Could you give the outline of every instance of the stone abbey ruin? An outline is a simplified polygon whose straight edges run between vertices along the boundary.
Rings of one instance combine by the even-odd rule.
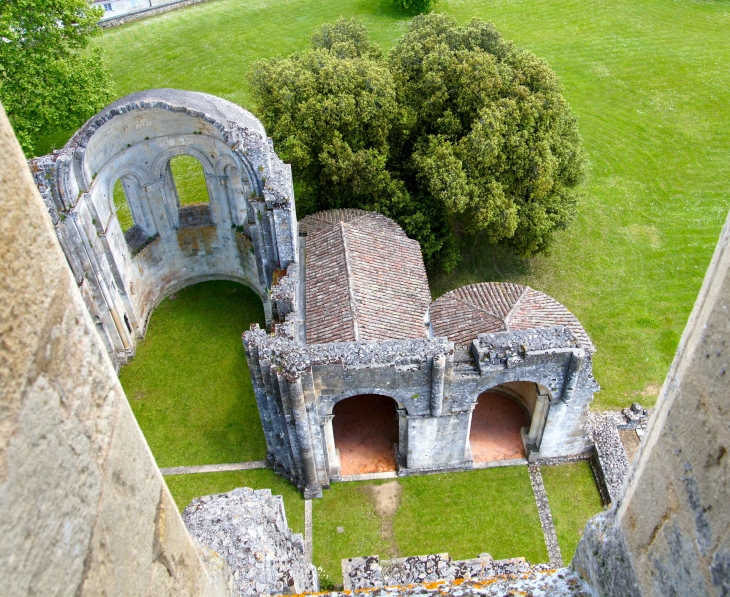
[[[288,530],[281,500],[264,491],[241,490],[196,499],[180,516],[127,403],[115,371],[132,357],[155,305],[184,285],[210,279],[232,279],[253,288],[262,298],[269,332],[254,327],[243,338],[272,466],[313,498],[332,482],[348,476],[337,433],[339,407],[366,396],[390,409],[393,465],[401,475],[479,467],[470,429],[484,400],[513,405],[525,424],[516,432],[527,462],[583,456],[595,449],[588,431],[588,405],[598,387],[591,374],[593,345],[577,319],[558,302],[535,290],[514,284],[481,284],[457,289],[432,302],[418,245],[390,220],[370,212],[346,210],[316,214],[297,222],[290,169],[278,159],[260,123],[241,107],[202,93],[155,89],[122,98],[90,120],[62,150],[26,164],[4,113],[0,114],[1,240],[6,254],[0,298],[0,502],[5,506],[0,547],[0,577],[7,595],[249,595],[317,591],[316,573],[306,560],[301,538]],[[348,583],[367,594],[542,595],[730,595],[730,516],[729,509],[727,348],[730,330],[726,301],[730,293],[730,228],[726,225],[641,447],[626,479],[608,480],[612,507],[589,522],[570,568],[530,567],[518,561],[494,562],[485,554],[470,562],[430,559],[388,563],[394,574],[367,585],[376,568],[371,561],[352,562]],[[179,154],[194,156],[203,165],[210,203],[181,207],[168,161]],[[444,575],[433,584],[386,586],[409,566],[432,565]],[[111,189],[121,178],[135,224],[124,234],[115,213]]]
[[[343,475],[333,424],[337,403],[356,396],[388,396],[393,422],[392,468],[402,474],[472,468],[475,462],[469,442],[473,412],[480,399],[512,400],[523,419],[522,446],[531,459],[581,455],[592,448],[583,426],[596,385],[590,368],[594,347],[578,320],[558,302],[538,291],[514,284],[487,283],[458,289],[432,302],[420,249],[395,223],[381,215],[357,210],[337,210],[311,215],[297,222],[291,170],[278,158],[258,119],[238,106],[207,94],[157,89],[123,97],[89,121],[61,151],[32,161],[31,165],[68,260],[113,362],[121,366],[131,357],[156,304],[183,286],[209,279],[231,279],[248,285],[260,295],[272,334],[256,328],[243,336],[271,464],[312,497]],[[183,153],[202,163],[210,203],[180,206],[169,160]],[[111,190],[121,178],[135,224],[124,234],[115,213]],[[367,416],[367,399],[358,415]]]

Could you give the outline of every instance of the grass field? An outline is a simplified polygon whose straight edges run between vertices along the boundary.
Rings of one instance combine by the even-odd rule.
[[[590,465],[587,460],[563,465],[540,467],[564,563],[569,564],[572,559],[586,523],[593,516],[603,510],[602,502]]]
[[[289,527],[295,532],[304,533],[304,501],[300,492],[290,483],[274,474],[273,470],[265,469],[254,470],[167,476],[165,480],[180,511],[184,510],[195,497],[227,492],[239,487],[247,487],[255,489],[271,489],[272,495],[282,495]]]
[[[505,467],[458,473],[400,478],[396,481],[335,484],[325,492],[323,499],[313,501],[313,531],[314,563],[322,567],[336,583],[341,583],[340,559],[349,557],[378,555],[383,558],[447,552],[456,559],[471,558],[488,551],[496,559],[523,556],[533,563],[546,562],[548,557],[544,542],[535,501],[526,467]]]
[[[481,243],[472,248],[456,271],[448,276],[431,276],[435,296],[462,284],[490,280],[509,280],[525,283],[554,295],[578,315],[597,345],[594,371],[603,388],[594,405],[600,408],[623,406],[637,399],[651,405],[666,372],[695,297],[730,202],[730,10],[726,1],[658,0],[494,0],[442,0],[436,7],[464,21],[474,16],[493,21],[506,37],[546,58],[564,82],[565,93],[579,117],[581,130],[591,162],[591,173],[576,223],[558,237],[552,253],[524,262]],[[107,31],[97,43],[104,48],[119,96],[150,87],[175,87],[212,92],[252,109],[245,77],[252,60],[305,48],[314,27],[342,16],[363,18],[374,40],[389,49],[407,25],[407,16],[396,11],[389,0],[217,0]]]
[[[254,322],[264,325],[264,314],[260,298],[247,287],[232,282],[216,281],[187,287],[177,293],[175,300],[166,299],[153,313],[145,340],[139,346],[135,359],[120,370],[120,379],[135,415],[159,466],[164,467],[261,460],[266,457],[266,446],[241,341],[241,333]]]

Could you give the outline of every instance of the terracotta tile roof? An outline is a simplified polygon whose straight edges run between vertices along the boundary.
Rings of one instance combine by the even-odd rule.
[[[298,222],[299,233],[305,235],[324,229],[330,228],[332,224],[340,222],[347,223],[362,216],[374,212],[351,208],[336,209],[320,212],[306,216]]]
[[[447,293],[432,303],[430,310],[433,331],[435,336],[444,336],[453,341],[458,345],[468,345],[478,334],[512,330],[521,330],[562,325],[570,329],[582,347],[593,353],[595,349],[589,337],[575,316],[560,303],[551,297],[530,287],[509,283],[498,283],[494,282],[465,286]]]
[[[306,231],[306,320],[307,340],[309,344],[363,340],[381,340],[425,337],[426,333],[423,320],[430,303],[430,291],[418,242],[408,238],[399,226],[389,219],[376,213],[357,210],[332,210],[304,218],[300,224]]]

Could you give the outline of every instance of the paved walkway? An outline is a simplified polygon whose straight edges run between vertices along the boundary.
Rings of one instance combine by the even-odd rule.
[[[529,464],[528,469],[533,490],[537,504],[538,511],[551,566],[555,568],[560,568],[564,566],[548,500],[544,487],[540,466],[536,464]]]
[[[266,468],[266,461],[251,461],[247,462],[191,466],[183,466],[167,468],[161,468],[160,470],[163,476],[180,475],[184,474],[203,473],[220,472]]]
[[[313,563],[313,528],[312,505],[312,500],[308,498],[305,502],[305,527],[304,534],[305,556],[306,563]]]

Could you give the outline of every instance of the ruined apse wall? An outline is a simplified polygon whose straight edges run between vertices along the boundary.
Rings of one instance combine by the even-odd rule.
[[[137,340],[144,335],[149,316],[160,301],[183,286],[210,279],[230,279],[246,284],[259,293],[269,322],[271,315],[269,293],[276,271],[297,260],[297,228],[290,168],[277,157],[260,121],[239,106],[207,94],[161,88],[133,94],[115,102],[88,121],[60,151],[29,162],[71,268],[108,351],[117,367],[133,356]],[[171,157],[184,154],[198,159],[203,168],[211,204],[180,207],[169,163]],[[121,178],[136,225],[123,235],[113,203],[113,187]]]
[[[0,575],[3,595],[132,596],[228,596],[232,581],[225,563],[210,552],[204,552],[212,567],[207,568],[187,531],[132,414],[62,250],[4,112],[0,106],[0,243],[4,256],[0,269],[0,498],[4,514],[0,519]]]
[[[624,492],[613,509],[590,520],[572,563],[601,596],[730,595],[730,448],[730,218],[724,228],[698,298],[682,338]]]

